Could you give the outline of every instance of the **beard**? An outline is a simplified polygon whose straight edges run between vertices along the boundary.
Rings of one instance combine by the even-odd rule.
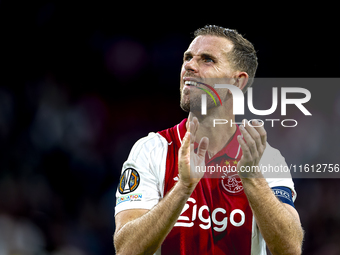
[[[186,112],[192,112],[196,114],[200,114],[201,110],[202,100],[202,94],[206,94],[203,91],[195,86],[190,86],[190,88],[185,88],[182,81],[180,88],[180,107]],[[229,82],[231,78],[223,77],[225,78],[203,78],[192,75],[185,73],[184,77],[192,78],[193,80],[198,82],[201,89],[204,85],[214,87],[214,84],[233,84]],[[221,96],[220,97],[223,102],[229,98],[227,91],[229,91],[224,89],[218,88],[220,89],[216,89],[216,93]],[[207,95],[206,99],[207,105],[207,110],[220,106],[218,101],[216,106],[214,101],[211,97]]]
[[[184,102],[185,101],[181,99],[180,104],[181,109],[186,112],[190,112],[190,103]]]
[[[190,112],[190,92],[188,91],[184,91],[184,90],[180,88],[180,107],[181,107],[183,111],[188,112]]]
[[[192,91],[186,90],[180,90],[180,97],[181,95],[180,102],[180,106],[184,112],[193,112],[197,114],[201,112],[201,95],[205,93],[200,90],[193,87]],[[214,102],[208,95],[207,100],[207,108],[208,110],[213,108],[216,107]],[[198,91],[193,91],[196,90]]]

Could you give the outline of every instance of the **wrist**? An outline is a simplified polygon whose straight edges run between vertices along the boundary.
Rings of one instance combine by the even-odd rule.
[[[180,178],[179,181],[177,183],[178,188],[179,188],[182,193],[187,194],[190,196],[194,190],[197,184],[198,183],[187,183],[183,182]]]
[[[263,193],[264,191],[264,193],[268,192],[268,189],[270,189],[267,182],[265,178],[241,178],[244,191],[248,198],[250,195],[251,197],[254,196],[262,197]]]
[[[252,186],[256,187],[257,186],[261,186],[265,183],[267,183],[264,177],[263,176],[261,177],[242,177],[240,176],[243,185]]]

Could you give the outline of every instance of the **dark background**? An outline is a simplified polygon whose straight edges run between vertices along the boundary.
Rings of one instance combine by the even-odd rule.
[[[183,53],[191,42],[193,31],[207,24],[213,24],[236,29],[253,43],[258,52],[259,66],[256,77],[338,77],[340,66],[336,14],[333,7],[324,3],[297,8],[296,4],[283,6],[279,2],[274,6],[217,3],[209,5],[192,2],[157,2],[149,6],[143,3],[40,1],[6,1],[0,0],[0,234],[0,254],[114,254],[113,246],[115,193],[122,165],[135,141],[151,132],[168,128],[180,122],[187,115],[179,108],[179,75]],[[340,254],[340,179],[295,179],[298,198],[295,203],[305,230],[304,254]],[[295,136],[307,142],[301,147],[298,139],[280,149],[288,163],[327,163],[329,154],[336,161],[339,141],[337,128],[340,113],[339,94],[327,94],[327,88],[312,93],[312,109],[320,109],[319,114],[326,121],[312,135],[303,136],[305,130],[295,131]],[[277,132],[272,134],[275,139],[274,144],[284,144],[289,134],[286,130],[284,136]],[[295,146],[299,152],[291,154]],[[309,154],[310,148],[316,148]]]

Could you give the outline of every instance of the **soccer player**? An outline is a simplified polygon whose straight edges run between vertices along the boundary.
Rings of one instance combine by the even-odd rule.
[[[136,142],[126,162],[124,163],[116,196],[115,218],[116,226],[114,237],[114,243],[117,254],[243,254],[266,254],[266,245],[273,254],[301,254],[303,232],[298,213],[294,207],[296,195],[292,178],[265,178],[261,171],[244,172],[240,170],[262,165],[281,166],[286,164],[279,151],[271,147],[267,142],[265,129],[254,120],[251,125],[245,119],[243,125],[221,125],[211,126],[211,116],[226,116],[235,122],[233,114],[232,94],[227,90],[220,91],[219,95],[223,104],[216,106],[209,101],[207,106],[210,115],[201,115],[197,106],[201,99],[203,85],[200,81],[211,78],[229,78],[232,84],[245,92],[251,84],[250,79],[254,77],[257,66],[257,58],[253,45],[234,30],[215,26],[206,26],[195,31],[195,37],[185,52],[180,76],[181,108],[189,113],[189,117],[174,127],[156,133],[152,133]],[[229,171],[216,178],[206,178],[204,171],[193,171],[198,167],[210,166],[233,166],[237,171]]]

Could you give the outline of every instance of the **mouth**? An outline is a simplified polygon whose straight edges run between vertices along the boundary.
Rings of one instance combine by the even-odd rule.
[[[205,92],[210,95],[210,96],[213,100],[215,103],[215,105],[217,105],[215,100],[212,94],[207,90],[203,87],[206,87],[212,91],[217,97],[219,100],[221,106],[222,104],[222,102],[220,97],[215,89],[210,85],[198,81],[193,78],[189,77],[183,77],[184,84],[183,91],[189,91],[191,86],[192,86],[204,91]],[[203,85],[204,86],[199,86],[199,85]]]
[[[185,83],[184,84],[188,86],[194,86],[198,87],[199,83],[195,81],[185,81]]]
[[[190,77],[184,77],[183,80],[184,80],[184,84],[187,86],[192,86],[199,87],[200,84],[205,85],[205,84],[194,79]]]

